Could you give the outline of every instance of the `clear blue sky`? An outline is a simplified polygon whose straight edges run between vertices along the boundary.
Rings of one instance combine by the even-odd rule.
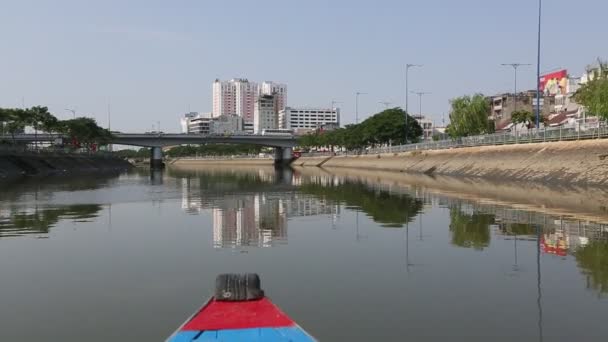
[[[424,99],[423,112],[431,115],[439,125],[443,112],[447,116],[450,98],[475,92],[489,94],[513,89],[512,70],[499,65],[510,62],[536,63],[536,0],[442,0],[308,1],[270,0],[261,1],[231,0],[154,1],[150,0],[56,1],[0,0],[0,106],[7,107],[39,105],[46,105],[61,118],[70,117],[64,108],[76,108],[78,113],[94,117],[103,125],[107,124],[107,104],[111,102],[113,130],[144,131],[160,120],[163,131],[178,131],[178,118],[186,111],[211,111],[211,83],[216,78],[245,77],[255,81],[272,80],[288,83],[290,105],[329,106],[332,99],[342,101],[343,123],[354,121],[355,91],[370,93],[360,98],[360,116],[364,117],[381,109],[380,101],[391,101],[396,107],[404,104],[404,63],[425,63],[425,68],[411,70],[410,89],[433,92]],[[598,57],[608,57],[605,20],[608,4],[606,0],[544,0],[542,70],[566,67],[576,77]],[[526,67],[520,71],[520,88],[534,89],[535,67]],[[410,112],[418,111],[418,98],[410,96]]]

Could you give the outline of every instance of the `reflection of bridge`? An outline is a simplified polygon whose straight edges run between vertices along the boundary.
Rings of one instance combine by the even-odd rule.
[[[288,163],[292,157],[292,150],[297,142],[295,136],[277,136],[255,135],[250,134],[246,135],[231,135],[227,136],[213,135],[185,134],[145,133],[114,133],[110,143],[114,144],[147,147],[151,148],[151,167],[160,167],[162,164],[162,148],[165,147],[189,144],[246,144],[273,147],[275,148],[275,163]],[[36,141],[54,141],[59,138],[66,138],[62,136],[43,133],[39,134],[18,134],[13,137],[8,135],[0,136],[0,140],[4,140],[25,143],[30,143]]]

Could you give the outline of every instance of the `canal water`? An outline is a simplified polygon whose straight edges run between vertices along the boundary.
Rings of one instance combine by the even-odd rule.
[[[327,172],[308,173],[290,170],[171,169],[161,172],[138,171],[118,176],[87,179],[52,179],[0,186],[0,341],[163,341],[212,293],[215,275],[226,272],[256,272],[261,275],[263,287],[272,300],[314,336],[323,341],[605,341],[608,337],[608,229],[600,222],[507,205],[465,198],[456,193],[445,195],[414,185],[407,187],[343,177]]]

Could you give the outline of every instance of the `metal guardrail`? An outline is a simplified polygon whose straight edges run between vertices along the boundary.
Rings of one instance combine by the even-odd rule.
[[[568,128],[558,127],[539,129],[524,130],[512,132],[498,133],[425,142],[403,145],[389,146],[385,146],[354,151],[318,152],[314,152],[304,153],[303,156],[320,156],[341,155],[395,153],[414,151],[434,150],[481,146],[525,144],[534,143],[596,139],[608,138],[608,127],[601,125],[598,127],[585,127],[581,126]]]

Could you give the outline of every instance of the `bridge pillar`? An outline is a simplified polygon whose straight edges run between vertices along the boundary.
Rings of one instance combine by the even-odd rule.
[[[283,156],[283,148],[279,147],[275,147],[274,156],[274,163],[275,165],[279,165],[282,164]]]
[[[151,169],[160,169],[164,168],[163,158],[162,153],[162,148],[160,147],[153,147],[151,148],[151,152],[150,165]]]
[[[275,147],[275,152],[274,161],[275,165],[287,165],[292,161],[293,157],[293,149],[290,147]]]
[[[293,148],[289,147],[287,147],[282,149],[282,160],[283,164],[290,164],[293,158]]]

